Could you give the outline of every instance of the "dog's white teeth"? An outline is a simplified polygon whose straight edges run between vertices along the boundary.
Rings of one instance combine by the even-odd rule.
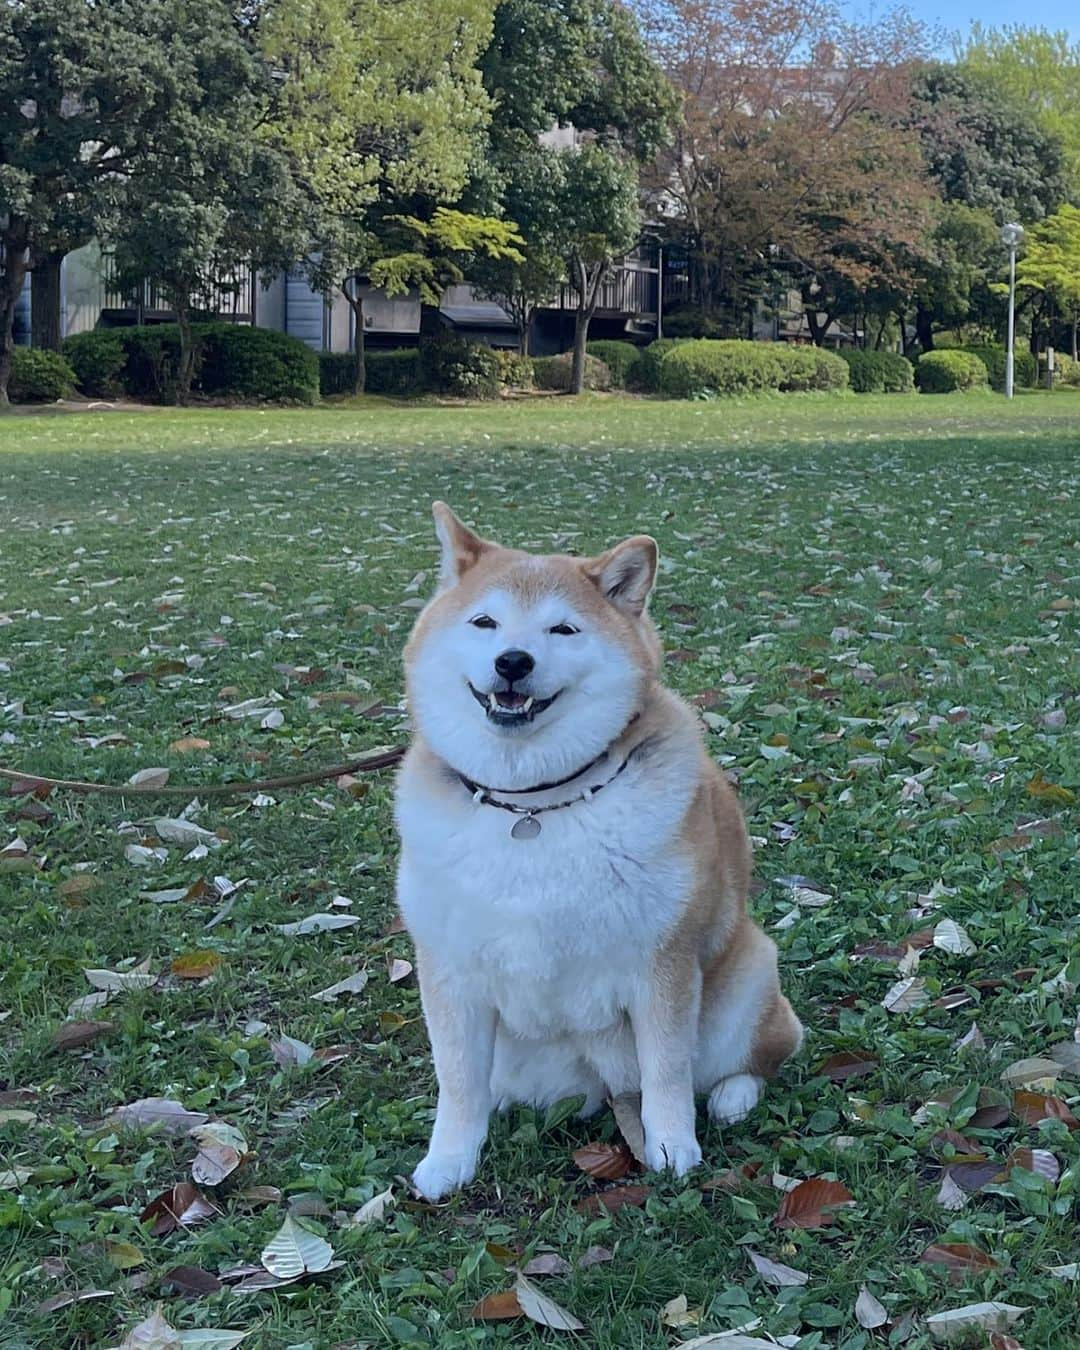
[[[526,713],[532,708],[535,699],[531,696],[526,699],[521,710]]]
[[[499,706],[495,692],[491,692],[488,696],[489,707],[493,710],[497,710]]]

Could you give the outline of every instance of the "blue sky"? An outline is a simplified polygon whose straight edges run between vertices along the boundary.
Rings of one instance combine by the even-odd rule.
[[[1055,31],[1061,29],[1068,31],[1074,40],[1080,40],[1080,8],[1069,0],[906,0],[906,5],[914,15],[928,23],[939,25],[947,30],[966,33],[974,19],[989,27],[1000,27],[1019,23],[1029,26],[1041,26]],[[870,0],[857,0],[847,8],[865,16],[876,8],[879,12],[889,7],[886,3],[872,4]]]

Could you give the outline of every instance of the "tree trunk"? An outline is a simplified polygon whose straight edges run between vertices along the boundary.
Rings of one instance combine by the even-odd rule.
[[[13,328],[16,307],[21,294],[27,269],[27,230],[25,223],[9,220],[8,228],[4,232],[5,257],[3,273],[0,277],[0,407],[9,405],[8,386],[10,377],[14,344]]]
[[[35,264],[31,274],[31,339],[33,347],[58,352],[61,347],[61,268],[65,253],[61,251],[54,251],[43,255]]]
[[[194,341],[189,307],[185,298],[184,303],[178,303],[174,300],[173,307],[176,315],[179,334],[180,352],[176,396],[179,404],[186,404],[189,398],[194,375],[195,360]]]
[[[923,352],[928,352],[934,350],[934,341],[932,327],[932,317],[930,312],[921,307],[917,307],[915,316],[916,338]]]
[[[1072,321],[1071,332],[1071,356],[1073,361],[1078,360],[1078,328],[1080,328],[1080,316],[1074,316]]]
[[[824,324],[818,320],[818,312],[815,307],[807,305],[805,311],[813,344],[817,347],[822,347],[826,336],[833,322],[835,316],[826,312]]]
[[[578,276],[577,280],[578,300],[576,309],[570,387],[569,392],[576,395],[584,392],[586,347],[589,326],[598,304],[602,284],[608,269],[608,262],[597,263],[591,279],[585,266],[580,260],[576,263]]]

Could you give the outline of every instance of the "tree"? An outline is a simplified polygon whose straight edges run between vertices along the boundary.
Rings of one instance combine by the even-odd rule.
[[[910,241],[926,196],[920,166],[893,126],[908,100],[912,62],[926,55],[929,36],[900,10],[871,23],[845,22],[829,0],[637,0],[635,7],[666,72],[685,97],[685,119],[670,154],[660,159],[653,187],[673,232],[686,248],[690,264],[690,299],[703,306],[728,309],[736,330],[753,307],[777,262],[785,263],[809,299],[808,318],[815,340],[821,340],[835,316],[833,306],[855,304],[862,289],[896,282],[894,256]]]
[[[436,274],[448,259],[438,240],[437,209],[456,206],[479,150],[491,108],[476,65],[491,36],[493,0],[296,0],[288,5],[268,6],[257,22],[258,46],[278,71],[280,84],[269,133],[287,150],[312,202],[312,226],[300,263],[316,288],[328,297],[343,293],[355,314],[355,389],[361,392],[365,383],[363,281],[381,275],[403,279],[414,265],[420,278],[431,267]],[[458,216],[458,239],[467,228],[478,251],[496,237],[492,220],[476,216],[469,226]],[[428,222],[434,229],[418,251],[416,233],[403,238],[402,217]],[[395,250],[410,256],[395,265]]]
[[[1056,306],[1070,324],[1072,360],[1077,360],[1078,332],[1080,325],[1080,208],[1065,203],[1054,214],[1033,228],[1025,242],[1024,256],[1018,261],[1016,276],[1018,289],[1035,293]]]
[[[153,36],[160,48],[172,111],[156,128],[153,136],[130,157],[122,206],[103,227],[104,239],[113,248],[120,285],[134,286],[146,279],[157,284],[176,317],[181,340],[177,392],[182,402],[190,391],[195,359],[192,322],[199,312],[215,309],[214,296],[248,266],[266,275],[285,268],[307,241],[304,202],[293,181],[286,155],[255,132],[267,112],[272,90],[270,68],[252,53],[235,27],[226,0],[176,0],[160,9],[161,27]]]
[[[669,137],[678,112],[678,97],[647,50],[633,16],[614,0],[501,0],[495,9],[492,39],[480,62],[485,88],[496,110],[489,129],[484,173],[474,175],[473,193],[516,222],[523,239],[522,262],[485,268],[474,277],[483,292],[497,297],[514,319],[521,343],[527,344],[532,315],[538,305],[551,298],[557,284],[568,279],[577,297],[571,391],[580,393],[584,380],[584,356],[589,324],[615,260],[634,245],[640,230],[638,175]],[[547,143],[544,134],[556,127],[573,127],[575,145],[563,148]]]
[[[1018,25],[996,30],[974,24],[967,40],[957,50],[959,69],[992,86],[1013,104],[1022,107],[1035,124],[1063,145],[1070,196],[1080,192],[1080,41],[1072,41],[1066,32]]]
[[[10,0],[0,7],[0,402],[6,404],[15,311],[28,270],[33,272],[32,308],[35,341],[52,348],[59,345],[59,273],[64,254],[91,240],[102,218],[116,209],[131,154],[163,109],[162,81],[166,78],[158,48],[145,38],[163,9],[158,0],[115,0],[107,5],[89,5],[83,0]]]

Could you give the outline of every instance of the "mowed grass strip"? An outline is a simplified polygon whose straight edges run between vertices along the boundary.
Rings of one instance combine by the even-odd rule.
[[[1029,1350],[1072,1343],[1076,1286],[1050,1272],[1079,1260],[1074,1204],[1080,1137],[1047,1097],[1080,1114],[1075,1037],[1080,961],[1076,918],[1080,396],[785,398],[706,404],[589,397],[458,408],[366,401],[314,410],[197,410],[6,417],[0,421],[0,764],[114,784],[153,767],[192,787],[191,799],[0,795],[0,1346],[113,1346],[161,1298],[175,1327],[246,1330],[251,1345],[541,1345],[558,1336],[524,1317],[473,1322],[473,1306],[514,1283],[506,1266],[554,1251],[571,1270],[530,1278],[585,1326],[582,1341],[601,1350],[664,1346],[760,1320],[754,1334],[852,1350],[888,1339],[855,1317],[862,1286],[924,1347],[927,1315],[989,1299],[1027,1308],[1013,1334]],[[199,798],[199,786],[329,764],[405,738],[400,648],[435,575],[429,501],[440,496],[485,533],[535,550],[595,551],[639,529],[657,535],[664,558],[654,609],[668,650],[668,680],[699,704],[710,749],[737,779],[759,853],[754,910],[781,946],[785,985],[810,1032],[806,1048],[747,1121],[720,1131],[701,1122],[707,1165],[688,1185],[637,1175],[597,1183],[573,1163],[575,1149],[619,1137],[609,1115],[587,1123],[520,1110],[497,1122],[477,1183],[446,1208],[416,1206],[398,1180],[419,1158],[434,1112],[431,1069],[406,937],[394,931],[391,775],[255,798]],[[143,1208],[190,1177],[197,1144],[183,1133],[107,1122],[116,1107],[156,1096],[239,1129],[249,1156],[206,1195],[219,1212],[155,1237]],[[168,1271],[256,1265],[292,1204],[344,1264],[277,1290],[179,1295]],[[853,1197],[822,1228],[778,1227],[774,1178],[838,1180]],[[68,1010],[93,989],[84,970],[124,971],[147,959],[154,983]],[[580,1201],[626,1184],[649,1188],[615,1213]],[[56,1031],[67,1021],[107,1023],[84,1042],[57,1049]],[[315,913],[358,920],[326,931],[280,931]],[[776,1288],[748,1252],[809,1277]],[[353,1222],[364,1204],[392,1187],[394,1202],[372,1221]],[[53,1296],[89,1289],[109,1296],[40,1310]],[[938,1202],[951,1162],[963,1207]],[[954,1249],[953,1269],[919,1258],[933,1245]],[[685,1294],[685,1321],[665,1326],[662,1309]],[[366,971],[332,1000],[314,995]],[[182,816],[210,836],[160,822]]]

